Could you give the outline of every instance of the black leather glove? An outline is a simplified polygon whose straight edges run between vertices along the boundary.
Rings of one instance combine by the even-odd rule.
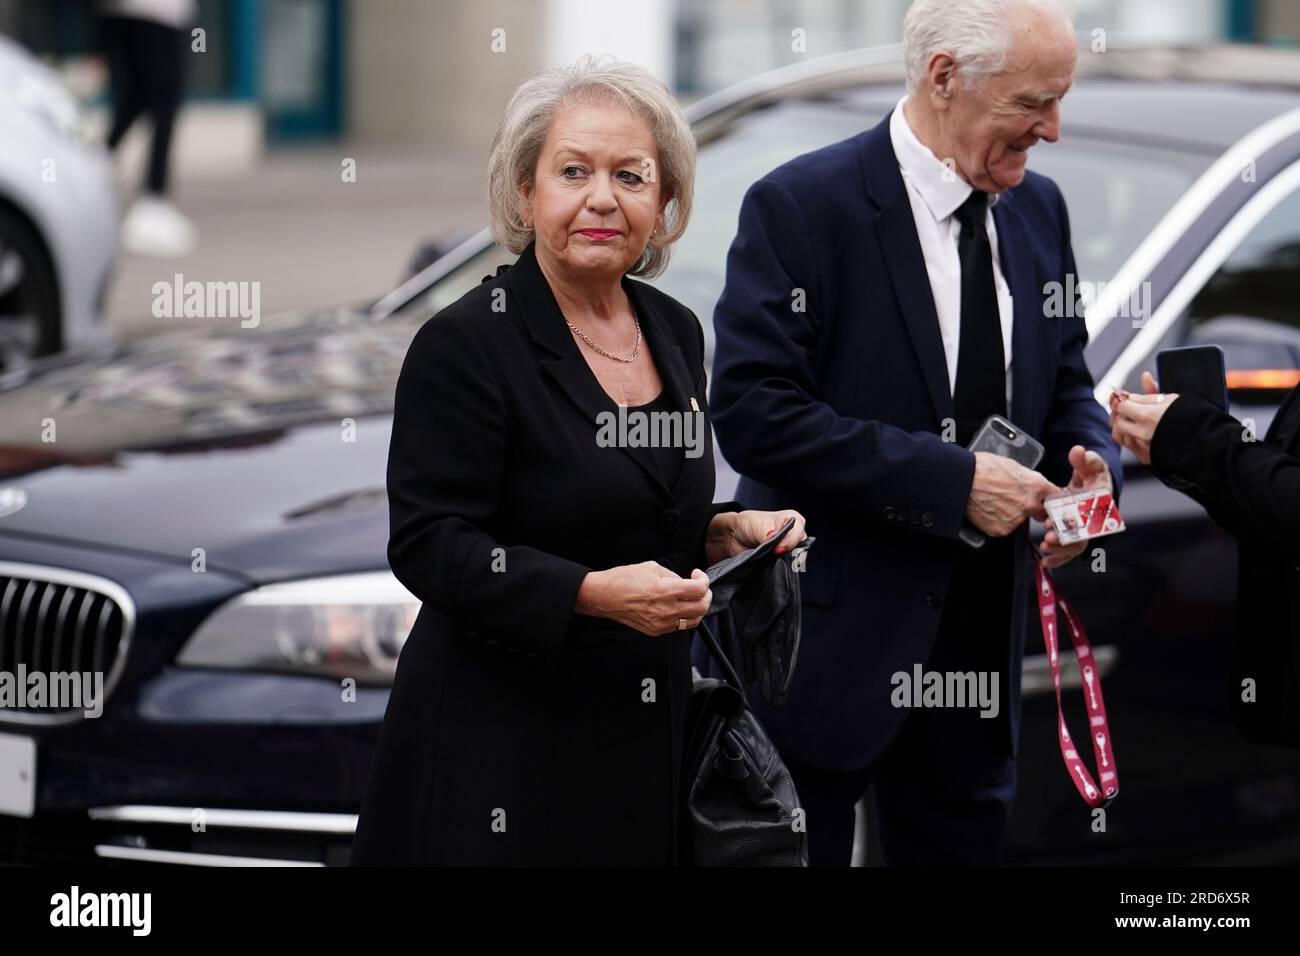
[[[796,665],[801,626],[801,605],[798,574],[793,568],[793,560],[815,540],[809,536],[787,555],[777,555],[771,547],[752,549],[718,563],[708,570],[712,583],[712,599],[709,614],[730,611],[744,659],[744,679],[750,683],[757,682],[764,699],[775,706],[784,706]]]

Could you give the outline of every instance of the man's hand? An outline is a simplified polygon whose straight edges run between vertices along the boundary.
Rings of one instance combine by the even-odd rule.
[[[1077,444],[1070,450],[1068,458],[1073,470],[1072,478],[1065,490],[1069,493],[1100,488],[1114,492],[1113,480],[1106,462],[1097,452],[1087,450]],[[1068,545],[1062,545],[1050,519],[1045,522],[1048,529],[1039,548],[1042,558],[1041,563],[1044,568],[1053,569],[1063,566],[1083,552],[1087,544],[1087,539]]]
[[[1075,445],[1069,452],[1068,459],[1073,469],[1073,475],[1065,490],[1070,493],[1098,488],[1104,488],[1113,492],[1113,481],[1106,461],[1098,452],[1087,450],[1082,445]]]
[[[1003,537],[1010,534],[1030,517],[1045,521],[1046,515],[1042,502],[1046,497],[1062,493],[1060,489],[1038,472],[1033,471],[1006,457],[985,452],[975,452],[976,465],[966,515],[974,526],[990,537]]]

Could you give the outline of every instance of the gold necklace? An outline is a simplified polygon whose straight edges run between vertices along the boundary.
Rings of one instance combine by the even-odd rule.
[[[642,337],[638,318],[635,306],[629,297],[629,304],[636,328],[636,339],[634,348],[630,357],[624,358],[613,354],[603,349],[594,342],[583,332],[566,319],[566,323],[572,332],[579,336],[590,348],[602,355],[623,363],[630,363],[635,361],[638,355]]]

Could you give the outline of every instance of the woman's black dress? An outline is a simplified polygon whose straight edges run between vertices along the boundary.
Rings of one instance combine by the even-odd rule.
[[[664,450],[598,443],[600,417],[617,409],[582,356],[529,246],[516,262],[422,325],[411,343],[397,386],[388,475],[391,532],[388,553],[395,574],[423,605],[402,652],[362,806],[352,853],[352,864],[669,864],[676,860],[677,801],[685,711],[691,688],[688,631],[652,638],[613,622],[573,614],[575,595],[587,571],[654,560],[683,577],[704,564],[703,541],[711,516],[736,504],[713,505],[714,464],[705,393],[702,328],[692,312],[651,286],[624,278],[665,388],[649,409],[687,413],[698,407],[699,448]]]

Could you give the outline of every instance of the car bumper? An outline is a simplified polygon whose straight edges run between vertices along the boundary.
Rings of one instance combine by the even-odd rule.
[[[204,866],[313,866],[346,865],[357,818],[355,814],[271,811],[153,805],[114,805],[89,807],[85,812],[41,813],[30,819],[0,817],[0,858],[13,863],[30,865],[149,864]]]

